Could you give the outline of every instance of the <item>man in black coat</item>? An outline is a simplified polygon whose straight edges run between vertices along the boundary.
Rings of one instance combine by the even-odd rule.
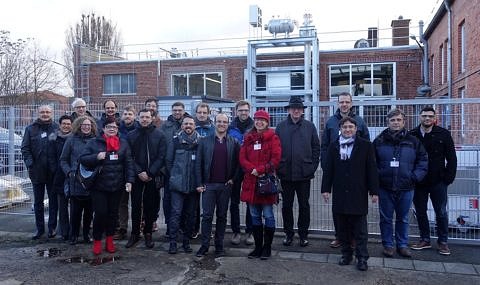
[[[143,231],[145,239],[145,244],[147,248],[153,248],[154,244],[152,240],[152,227],[158,213],[160,200],[160,193],[156,187],[155,178],[161,174],[161,168],[165,166],[166,142],[164,134],[152,124],[153,120],[153,116],[151,110],[143,109],[138,112],[140,127],[134,130],[128,134],[128,140],[131,150],[135,168],[136,179],[131,192],[131,205],[132,229],[131,236],[126,245],[127,249],[133,246],[140,240],[140,229],[142,202],[143,204],[143,216],[145,219],[145,225]]]
[[[52,188],[53,176],[48,165],[48,157],[47,159],[49,137],[54,135],[59,126],[53,120],[53,109],[48,105],[41,105],[38,110],[39,115],[37,120],[26,128],[22,143],[21,150],[24,162],[28,170],[29,176],[32,182],[34,198],[34,207],[36,226],[37,231],[31,238],[35,240],[39,239],[45,232],[44,211],[44,200],[45,190],[47,191],[49,204],[48,237],[54,237],[57,224],[57,197]]]
[[[215,133],[200,140],[197,151],[195,166],[195,173],[196,191],[202,193],[202,207],[203,211],[201,228],[202,244],[196,254],[197,257],[201,257],[207,254],[210,242],[213,216],[216,210],[215,251],[217,257],[224,255],[224,236],[226,225],[228,206],[231,195],[232,185],[239,177],[239,163],[238,158],[240,146],[237,140],[227,134],[227,130],[229,122],[227,115],[223,113],[219,113],[215,118]]]
[[[427,214],[427,206],[429,196],[432,203],[436,218],[438,252],[443,255],[450,255],[450,251],[447,244],[448,232],[447,193],[447,189],[448,185],[452,184],[456,176],[457,160],[454,143],[451,135],[449,131],[441,127],[435,125],[435,110],[431,107],[424,107],[420,113],[420,125],[408,133],[418,138],[425,148],[428,154],[428,172],[424,179],[416,184],[413,201],[415,207],[418,224],[420,232],[420,241],[410,247],[415,250],[419,250],[431,248],[430,239],[430,227]]]
[[[286,236],[283,242],[284,246],[290,246],[293,241],[294,232],[293,225],[293,205],[295,194],[296,193],[299,206],[298,225],[298,234],[300,238],[300,246],[304,247],[308,245],[308,231],[310,223],[310,207],[309,203],[310,191],[310,183],[319,165],[320,145],[317,129],[313,123],[303,118],[304,106],[301,98],[293,96],[289,100],[289,105],[284,108],[288,110],[289,116],[277,126],[276,132],[279,137],[281,142],[282,154],[281,160],[277,172],[280,179],[283,190],[282,195],[283,200],[282,213],[284,229]]]
[[[356,115],[352,109],[353,105],[353,102],[351,94],[347,92],[343,92],[337,95],[338,101],[338,108],[334,115],[331,116],[327,121],[324,129],[322,133],[321,146],[321,165],[322,169],[325,169],[327,150],[330,144],[337,141],[340,133],[339,123],[342,118],[347,117],[353,118],[357,123],[357,131],[356,136],[361,137],[367,140],[370,140],[369,130],[365,122],[362,117]],[[335,231],[335,239],[330,243],[330,247],[335,248],[342,246],[336,234],[337,220],[334,213],[333,215],[333,219]]]
[[[71,136],[72,126],[72,119],[69,115],[64,115],[59,118],[60,127],[55,136],[51,136],[48,151],[48,162],[50,170],[53,174],[53,190],[57,197],[59,217],[59,221],[60,233],[66,242],[69,238],[69,233],[70,229],[69,225],[68,202],[68,198],[65,194],[64,190],[66,178],[60,164],[60,159],[65,141]]]
[[[357,129],[357,123],[353,118],[343,117],[339,123],[341,134],[337,141],[330,144],[327,153],[323,175],[321,191],[326,203],[328,202],[333,185],[333,194],[332,212],[337,216],[337,234],[342,246],[342,256],[339,262],[340,265],[348,265],[352,260],[353,249],[349,244],[353,238],[356,242],[357,268],[362,271],[368,270],[367,261],[369,257],[367,246],[368,235],[367,224],[368,204],[368,195],[372,195],[372,202],[376,203],[378,199],[378,174],[376,165],[374,148],[370,142],[356,135]]]

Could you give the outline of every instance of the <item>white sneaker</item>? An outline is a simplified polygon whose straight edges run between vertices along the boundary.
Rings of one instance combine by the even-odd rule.
[[[248,233],[246,238],[245,240],[245,244],[248,245],[253,245],[254,243],[254,239],[252,234],[250,233]]]
[[[240,243],[241,238],[240,233],[234,233],[232,236],[231,240],[231,244],[235,245],[239,245]]]

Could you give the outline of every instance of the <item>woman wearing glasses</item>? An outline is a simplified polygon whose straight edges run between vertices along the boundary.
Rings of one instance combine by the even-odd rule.
[[[97,137],[88,143],[85,150],[81,156],[80,161],[86,168],[93,169],[100,166],[102,167],[91,190],[92,202],[94,211],[93,230],[94,243],[93,248],[93,253],[98,256],[102,250],[101,240],[104,232],[106,233],[106,243],[105,248],[107,252],[112,253],[116,251],[113,241],[113,236],[118,218],[118,210],[120,198],[123,190],[129,192],[135,179],[134,166],[132,161],[130,148],[126,140],[119,138],[118,133],[119,121],[113,117],[109,117],[104,121],[103,130],[103,135]]]
[[[60,164],[62,169],[66,176],[65,194],[67,198],[70,198],[70,244],[75,245],[79,236],[80,224],[83,216],[83,239],[85,243],[91,243],[90,230],[90,226],[92,218],[92,205],[90,193],[82,187],[80,183],[76,182],[75,175],[78,164],[78,160],[89,140],[93,139],[97,133],[96,124],[93,118],[88,116],[80,116],[73,122],[72,131],[73,136],[66,141],[60,158]]]

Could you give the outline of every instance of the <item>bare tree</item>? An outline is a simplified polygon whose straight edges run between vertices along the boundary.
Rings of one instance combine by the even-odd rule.
[[[33,94],[34,100],[37,101],[37,95],[40,90],[52,90],[56,88],[61,80],[58,77],[47,50],[41,48],[35,40],[31,39],[12,41],[10,39],[10,32],[1,30],[0,33],[0,95],[6,104],[20,104],[19,95],[27,94],[29,93]]]
[[[74,25],[69,27],[66,32],[66,40],[65,38],[66,47],[63,52],[63,57],[64,63],[67,68],[65,75],[69,77],[70,86],[73,87],[73,72],[74,68],[73,64],[74,60],[74,48],[76,44],[83,45],[96,50],[100,53],[107,54],[111,56],[119,56],[122,50],[122,41],[121,34],[116,25],[113,21],[102,16],[96,15],[94,11],[89,14],[82,14],[79,22]]]

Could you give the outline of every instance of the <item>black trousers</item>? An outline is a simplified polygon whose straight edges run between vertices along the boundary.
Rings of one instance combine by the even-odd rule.
[[[64,193],[57,193],[58,208],[59,218],[59,223],[58,221],[60,231],[59,234],[61,234],[65,239],[69,237],[70,231],[70,221],[68,211],[68,205],[69,199],[67,199]]]
[[[293,206],[295,195],[296,194],[298,202],[299,210],[297,226],[298,226],[298,235],[302,238],[307,238],[310,221],[310,207],[309,203],[310,189],[310,180],[298,181],[283,181],[282,179],[281,184],[283,189],[282,196],[283,199],[282,212],[284,231],[288,236],[294,236],[294,225]]]
[[[338,237],[342,244],[342,256],[352,256],[353,250],[351,246],[350,242],[353,238],[356,242],[355,252],[357,259],[363,259],[367,260],[369,257],[367,246],[368,238],[367,224],[367,220],[366,215],[358,215],[340,214],[336,213],[337,221],[337,233]]]
[[[71,237],[78,237],[79,235],[80,226],[82,219],[82,212],[83,214],[83,232],[84,236],[89,233],[90,229],[90,225],[92,220],[93,211],[92,210],[92,202],[91,197],[87,196],[71,196],[70,199],[70,219]]]
[[[123,190],[113,191],[115,192],[99,191],[92,191],[91,194],[93,207],[94,211],[93,228],[93,236],[94,240],[102,240],[103,233],[105,232],[107,236],[113,236],[118,218],[119,203],[121,196]]]
[[[132,234],[138,235],[140,232],[140,226],[142,215],[142,202],[143,204],[143,216],[145,220],[145,225],[142,233],[152,233],[152,228],[153,222],[157,220],[158,215],[160,200],[160,193],[156,186],[156,184],[154,180],[145,183],[137,179],[133,186],[131,194],[131,207],[132,229]]]

